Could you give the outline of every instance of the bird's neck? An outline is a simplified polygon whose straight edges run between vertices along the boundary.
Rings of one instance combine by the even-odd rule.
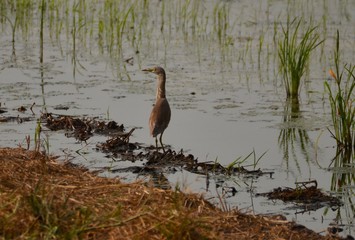
[[[166,98],[165,91],[165,75],[158,75],[157,80],[158,80],[158,84],[157,88],[156,97],[157,100],[162,98]]]

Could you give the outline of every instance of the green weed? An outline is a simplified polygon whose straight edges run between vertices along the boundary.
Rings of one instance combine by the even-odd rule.
[[[230,45],[233,45],[233,38],[228,34],[232,31],[232,27],[230,23],[229,16],[229,8],[227,4],[216,4],[216,5],[213,10],[213,17],[214,21],[213,24],[214,28],[214,32],[216,33],[219,44],[223,47],[226,47]]]
[[[35,146],[35,151],[38,152],[40,151],[41,141],[40,137],[41,131],[41,123],[39,119],[37,120],[37,124],[36,126],[34,138]]]
[[[255,169],[257,165],[262,158],[266,153],[266,151],[259,157],[257,158],[254,148],[253,151],[249,153],[246,157],[242,158],[241,156],[234,160],[234,161],[227,165],[225,169],[226,169],[227,173],[231,174],[232,170],[236,167],[238,168],[249,159],[249,157],[253,156],[253,162],[251,165]],[[250,166],[250,165],[246,165],[242,166],[245,167]]]
[[[58,206],[58,198],[54,195],[49,195],[55,191],[48,191],[40,182],[33,191],[27,198],[27,203],[31,210],[36,220],[36,227],[38,227],[39,232],[35,233],[40,237],[44,239],[62,238],[71,239],[80,237],[81,234],[86,231],[91,221],[92,213],[89,209],[84,207],[78,208],[72,211],[66,211],[69,197],[67,196],[61,204],[61,206]]]
[[[337,31],[336,42],[336,47],[334,52],[334,56],[335,72],[332,70],[329,71],[330,75],[334,78],[336,85],[335,89],[332,89],[331,85],[327,82],[325,82],[325,87],[328,93],[331,109],[333,126],[335,130],[331,131],[329,130],[336,141],[339,147],[343,147],[347,149],[355,148],[355,109],[354,102],[355,74],[355,65],[349,65],[345,64],[343,68],[344,69],[340,69],[340,62],[339,39],[339,31]],[[344,83],[343,77],[347,77]]]
[[[309,61],[311,52],[325,40],[319,40],[320,37],[317,31],[317,27],[310,25],[305,29],[305,31],[300,40],[298,41],[301,24],[303,23],[303,19],[299,19],[295,18],[295,19],[291,21],[288,19],[285,28],[283,25],[282,28],[283,37],[278,43],[278,54],[280,62],[280,69],[282,73],[283,77],[283,82],[286,90],[287,98],[298,98],[299,90],[300,85],[303,74],[305,73],[306,67]]]

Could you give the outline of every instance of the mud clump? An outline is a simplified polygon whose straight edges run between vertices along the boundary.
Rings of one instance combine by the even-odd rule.
[[[116,132],[114,137],[111,138],[107,140],[103,143],[98,143],[97,146],[97,150],[99,150],[105,153],[111,153],[114,157],[118,157],[118,154],[123,154],[127,152],[131,152],[134,150],[139,148],[138,144],[131,143],[130,144],[129,139],[133,132],[134,132],[135,128],[133,128],[128,132],[127,133],[123,132],[123,124],[122,127],[122,131]],[[116,123],[112,121],[108,123],[108,127],[108,128],[112,130],[112,126],[109,126],[109,125],[113,125],[113,130],[114,129],[116,129],[117,123]]]
[[[105,121],[101,121],[94,118],[78,118],[73,116],[53,114],[51,113],[44,113],[41,117],[42,121],[44,121],[47,128],[53,131],[63,130],[67,131],[66,134],[67,137],[73,137],[80,141],[85,141],[92,137],[94,133],[103,135],[112,136],[122,134],[124,134],[124,128],[123,124],[119,125],[114,121],[111,121],[107,123]]]
[[[321,191],[317,186],[317,183],[314,179],[313,181],[301,182],[296,182],[296,188],[289,188],[291,187],[283,188],[279,187],[270,192],[264,193],[259,193],[258,196],[264,196],[270,199],[277,199],[281,200],[285,202],[294,202],[298,204],[298,207],[302,208],[305,211],[316,210],[320,208],[325,206],[329,206],[333,208],[336,208],[342,205],[341,201],[337,198],[326,194]]]

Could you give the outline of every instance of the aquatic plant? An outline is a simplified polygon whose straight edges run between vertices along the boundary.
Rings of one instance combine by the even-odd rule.
[[[336,85],[335,89],[332,89],[330,83],[326,82],[324,84],[329,96],[330,105],[331,107],[332,119],[334,130],[330,131],[333,137],[337,142],[338,147],[349,149],[354,148],[355,150],[355,109],[354,102],[355,74],[355,65],[351,65],[345,64],[343,68],[344,69],[340,69],[340,62],[339,39],[339,31],[337,31],[336,42],[336,46],[334,54],[335,73],[332,69],[328,72],[335,81]],[[346,80],[344,83],[343,78],[346,74]]]
[[[260,70],[261,60],[261,55],[263,47],[264,41],[265,35],[264,37],[265,32],[263,31],[261,35],[260,34],[259,39],[258,54],[258,67]]]
[[[295,18],[295,19],[291,21],[288,19],[285,28],[283,25],[282,28],[283,37],[278,43],[278,54],[280,62],[280,69],[282,73],[283,77],[283,81],[287,96],[287,98],[298,98],[299,90],[301,79],[304,73],[305,73],[306,67],[309,61],[311,52],[325,40],[319,40],[320,37],[317,31],[317,27],[310,25],[306,28],[304,33],[302,36],[300,41],[298,40],[300,27],[304,19],[299,19]]]
[[[41,139],[40,140],[41,128],[41,123],[39,119],[37,120],[37,124],[36,126],[34,138],[35,146],[35,151],[38,152],[40,151]]]
[[[221,61],[225,63],[227,63],[227,61],[228,55],[232,54],[234,48],[232,47],[234,44],[234,38],[232,33],[234,27],[234,23],[231,23],[230,16],[230,8],[228,4],[227,3],[223,3],[223,4],[218,3],[214,6],[213,11],[213,32],[215,37],[219,44],[221,56]]]
[[[255,169],[260,160],[262,159],[267,152],[268,151],[263,152],[259,158],[258,156],[257,158],[256,153],[254,148],[253,151],[249,153],[246,157],[243,158],[240,156],[226,166],[226,168],[225,168],[227,173],[230,174],[232,173],[233,168],[238,167],[236,168],[240,168],[244,162],[245,163],[249,158],[249,157],[253,156],[253,163],[248,165],[243,165],[243,167],[246,167],[251,166]]]
[[[334,169],[331,180],[331,191],[337,192],[345,203],[344,206],[348,209],[344,212],[351,216],[341,217],[343,219],[351,219],[354,214],[355,210],[353,203],[354,192],[353,187],[355,180],[353,170],[349,165],[355,158],[355,124],[354,117],[355,113],[354,100],[354,95],[355,81],[354,72],[355,66],[345,64],[341,70],[340,67],[340,43],[339,31],[337,31],[336,40],[336,46],[334,52],[334,61],[335,73],[332,69],[328,71],[330,75],[335,81],[329,82],[325,81],[325,88],[328,93],[331,109],[333,126],[334,130],[332,131],[328,128],[329,131],[337,143],[337,149],[335,157],[332,160],[331,164]],[[335,86],[331,83],[335,82]]]

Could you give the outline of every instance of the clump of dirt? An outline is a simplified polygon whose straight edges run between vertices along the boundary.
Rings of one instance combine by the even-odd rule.
[[[101,121],[94,118],[80,118],[72,116],[65,115],[61,115],[49,113],[43,113],[41,117],[42,121],[45,121],[45,126],[52,131],[65,130],[67,131],[66,136],[75,138],[79,141],[85,141],[92,137],[94,133],[104,135],[110,136],[114,136],[124,134],[124,128],[123,124],[119,125],[114,121],[111,121],[107,123],[105,121]]]
[[[129,184],[123,183],[118,180],[99,177],[82,167],[76,166],[68,162],[59,163],[52,157],[33,151],[28,151],[21,148],[11,149],[0,149],[0,220],[0,237],[5,239],[28,238],[42,239],[46,238],[59,239],[207,239],[322,239],[341,239],[340,237],[328,235],[322,236],[304,227],[277,217],[267,217],[244,214],[236,210],[225,212],[215,207],[203,199],[200,195],[183,193],[177,190],[163,190],[151,187],[149,183],[138,182]]]
[[[266,193],[261,193],[257,195],[264,196],[270,199],[279,199],[285,202],[295,202],[299,205],[297,206],[302,208],[306,211],[315,210],[322,207],[326,205],[334,208],[338,207],[342,205],[341,201],[337,198],[326,194],[321,191],[317,186],[317,181],[314,180],[306,182],[296,182],[296,188],[289,188],[291,187],[283,188],[279,187],[270,192]]]
[[[136,143],[131,143],[130,144],[129,139],[133,132],[134,132],[135,128],[133,128],[128,132],[126,133],[122,131],[118,132],[115,133],[115,136],[107,140],[103,143],[98,143],[97,146],[97,150],[99,150],[103,152],[108,154],[112,154],[112,157],[118,157],[119,154],[123,155],[127,152],[131,152],[132,154],[132,151],[139,148],[139,145]],[[116,123],[112,121],[110,123],[114,124]],[[126,156],[125,160],[129,159]]]

